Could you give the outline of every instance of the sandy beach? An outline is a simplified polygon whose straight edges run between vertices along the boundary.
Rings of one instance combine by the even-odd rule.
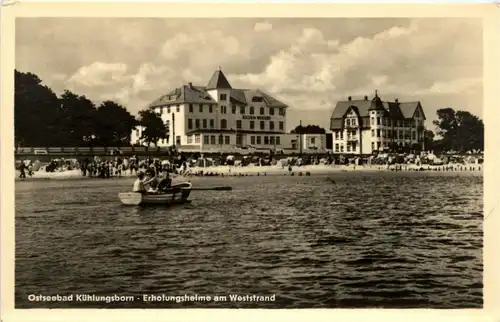
[[[244,175],[248,176],[267,175],[284,175],[289,174],[288,168],[279,166],[254,166],[244,166],[246,167],[234,166],[193,167],[189,169],[193,175],[202,171],[205,173],[221,174],[225,176],[235,176]],[[347,166],[343,165],[308,165],[304,166],[295,166],[291,168],[294,175],[319,174],[325,174],[338,172],[359,171],[369,172],[386,171],[394,171],[396,166],[392,164],[389,168],[384,165],[365,165],[357,166],[351,165]],[[396,165],[402,171],[416,171],[421,168],[425,171],[468,172],[482,172],[483,166],[475,164],[467,165],[457,165],[435,166],[427,165],[419,166],[412,164],[408,165]],[[72,170],[61,172],[47,172],[43,171],[35,171],[32,179],[59,179],[82,178],[81,170]],[[127,171],[121,177],[127,177],[136,175]],[[16,179],[18,179],[20,172],[16,170]]]

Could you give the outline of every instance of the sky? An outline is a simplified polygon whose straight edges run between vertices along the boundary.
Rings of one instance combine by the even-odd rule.
[[[431,128],[438,109],[448,107],[458,110],[466,110],[482,118],[483,102],[483,49],[481,20],[472,18],[363,18],[321,18],[313,19],[279,18],[273,19],[221,18],[16,18],[16,70],[36,74],[59,95],[66,89],[87,97],[97,104],[105,100],[115,100],[122,104],[134,115],[154,100],[174,88],[190,82],[196,85],[205,86],[216,69],[221,68],[234,88],[259,89],[277,98],[289,106],[287,114],[287,126],[290,130],[302,120],[303,125],[316,124],[328,129],[330,116],[337,101],[352,98],[373,97],[376,89],[383,100],[420,101],[428,119],[427,126]]]

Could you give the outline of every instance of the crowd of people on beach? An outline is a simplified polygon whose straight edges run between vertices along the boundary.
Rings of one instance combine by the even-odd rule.
[[[158,176],[164,176],[167,172],[185,176],[217,176],[225,174],[217,171],[212,171],[213,167],[222,166],[227,166],[229,176],[238,170],[230,170],[252,166],[263,167],[263,173],[266,167],[273,166],[292,172],[292,168],[298,168],[309,165],[345,166],[354,168],[358,167],[369,168],[377,167],[393,171],[417,170],[452,171],[470,171],[481,168],[482,156],[461,155],[443,155],[439,157],[431,153],[411,154],[381,154],[368,156],[329,155],[320,157],[316,155],[296,156],[246,156],[236,157],[232,155],[214,155],[207,157],[200,154],[186,154],[181,153],[174,155],[170,155],[159,158],[134,156],[128,157],[121,156],[85,158],[79,160],[75,159],[55,159],[43,166],[37,161],[22,161],[17,167],[20,172],[19,178],[32,177],[37,170],[44,170],[48,172],[62,172],[70,170],[78,170],[83,177],[96,178],[109,178],[135,175],[139,172],[152,171]]]

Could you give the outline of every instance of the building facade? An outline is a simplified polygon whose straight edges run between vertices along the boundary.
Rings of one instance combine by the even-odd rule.
[[[333,153],[346,154],[370,154],[385,151],[393,147],[418,147],[424,150],[424,122],[426,118],[420,102],[399,102],[397,98],[394,102],[382,101],[375,91],[375,97],[370,101],[366,95],[363,100],[353,100],[349,96],[347,101],[338,101],[331,116],[332,145]]]
[[[158,141],[158,146],[175,146],[183,150],[217,151],[260,150],[268,150],[291,149],[294,137],[286,133],[286,115],[287,105],[260,90],[238,89],[232,87],[223,73],[220,69],[215,71],[207,86],[195,86],[191,83],[172,90],[152,103],[149,107],[159,114],[168,129],[168,139]],[[134,136],[136,143],[140,141]]]

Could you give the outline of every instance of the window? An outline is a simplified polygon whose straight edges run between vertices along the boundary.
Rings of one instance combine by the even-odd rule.
[[[339,143],[335,144],[335,151],[338,152],[339,152],[339,144],[337,144]]]
[[[230,136],[225,136],[225,144],[228,145],[230,144]]]
[[[270,136],[270,145],[274,145],[275,143],[275,137],[274,136]]]
[[[346,125],[349,126],[350,126],[350,119],[346,119]]]
[[[340,145],[340,152],[343,153],[344,151],[344,145]]]
[[[260,145],[261,143],[261,137],[259,136],[256,137],[257,145]]]
[[[385,138],[385,130],[382,130],[381,133],[381,137],[384,138]]]
[[[339,138],[339,131],[335,131],[335,139],[338,140]]]
[[[187,136],[187,144],[192,144],[193,143],[193,139],[192,136]]]
[[[275,108],[271,107],[269,109],[269,115],[274,115],[274,109]]]
[[[254,115],[254,107],[252,106],[250,106],[250,110],[249,113],[250,115]]]
[[[255,145],[255,136],[251,136],[250,139],[252,145]]]
[[[375,131],[373,128],[371,131],[371,136],[374,137],[375,135]]]
[[[237,108],[237,107],[233,105],[232,108],[232,114],[236,114]]]
[[[215,135],[211,135],[210,139],[210,143],[211,145],[215,145],[216,143]]]
[[[252,102],[261,102],[263,101],[263,97],[258,96],[254,96],[253,98],[252,96]]]
[[[167,113],[170,113],[171,111],[170,105],[168,108],[167,106]]]
[[[265,122],[264,121],[260,121],[260,129],[263,130],[265,129]]]
[[[268,145],[269,144],[269,140],[268,136],[264,136],[264,145]]]
[[[193,105],[191,104],[189,104],[189,113],[193,113]],[[170,114],[170,111],[169,112]]]
[[[377,135],[375,136],[380,137],[380,129],[377,129],[377,133],[376,131]]]
[[[270,120],[269,125],[270,130],[274,130],[274,123],[275,122],[271,121]]]
[[[210,128],[212,129],[216,126],[215,125],[214,119],[210,119],[209,124],[210,124]]]
[[[250,121],[249,126],[249,127],[252,131],[255,127],[255,121]]]
[[[209,105],[209,113],[213,113],[213,109],[212,105]]]
[[[227,99],[227,94],[220,94],[219,96],[219,100],[222,101],[226,101]]]
[[[265,114],[265,110],[264,107],[260,107],[260,115],[264,115]]]
[[[245,114],[245,106],[241,106],[240,108],[240,112],[241,114]]]
[[[219,135],[218,140],[218,144],[222,145],[223,143],[223,136],[221,135]]]
[[[176,108],[176,112],[180,112],[180,106],[177,105]]]
[[[199,106],[199,112],[202,113],[203,113],[203,106],[201,103]]]
[[[221,129],[226,129],[227,127],[227,121],[226,119],[222,119],[221,122]]]
[[[346,147],[346,152],[350,152],[351,150],[351,145],[348,144]]]
[[[416,140],[416,132],[414,131],[412,131],[412,140]]]
[[[376,125],[380,125],[380,117],[376,117],[378,118],[376,119],[377,121],[376,120]]]
[[[200,121],[201,120],[197,119],[195,121],[195,128],[198,129],[200,128]]]
[[[340,140],[343,140],[343,131],[340,131]]]
[[[285,115],[284,110],[284,108],[279,108],[279,114],[280,116],[284,116]]]
[[[315,139],[313,136],[311,139],[311,144],[315,145],[313,144],[315,144]]]
[[[242,121],[240,120],[238,120],[237,119],[236,124],[237,129],[241,129],[242,127]]]
[[[203,144],[209,144],[209,136],[208,135],[204,135],[203,138]]]
[[[165,122],[167,130],[171,129],[170,128],[170,120],[166,120],[166,124]]]
[[[351,122],[354,127],[356,124],[356,119],[352,119]]]
[[[236,138],[236,145],[242,145],[242,137],[241,135],[237,135]]]
[[[284,130],[284,122],[280,121],[279,124],[279,130]]]
[[[181,136],[176,136],[176,145],[181,145]]]
[[[221,106],[221,114],[226,114],[227,112],[227,107],[225,106]]]
[[[202,124],[203,124],[203,128],[206,129],[207,127],[207,119],[203,119]]]
[[[373,152],[375,149],[375,142],[371,142],[371,148]]]
[[[275,144],[278,145],[280,145],[280,136],[276,136],[275,140]]]
[[[379,140],[377,143],[377,150],[380,150],[381,144]]]
[[[188,129],[193,129],[193,121],[192,123],[193,120],[192,119],[188,119]]]

